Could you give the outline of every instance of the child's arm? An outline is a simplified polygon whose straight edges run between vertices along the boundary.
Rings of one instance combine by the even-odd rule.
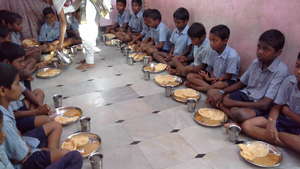
[[[192,44],[188,46],[184,51],[182,55],[184,56],[188,56],[192,50]]]
[[[281,105],[276,105],[274,106],[273,106],[269,114],[267,128],[268,132],[269,131],[268,133],[270,134],[271,138],[277,140],[275,141],[280,142],[280,140],[278,136],[278,132],[276,126],[276,122],[278,118],[280,111],[282,107]]]
[[[15,111],[14,114],[16,118],[25,117],[31,116],[42,115],[49,115],[51,111],[50,107],[47,105],[42,105],[44,106],[40,106],[39,108],[33,110],[23,111]]]
[[[228,73],[225,74],[221,77],[216,79],[218,80],[216,81],[226,81],[231,79],[232,78],[232,74]]]
[[[288,117],[300,124],[300,115],[294,112],[287,106],[283,106],[282,111],[281,112]]]
[[[23,93],[23,94],[27,100],[31,102],[33,104],[37,106],[43,106],[43,103],[38,100],[33,93],[29,90],[25,90]]]
[[[163,48],[165,42],[160,42],[154,46],[156,47],[154,48],[157,48],[159,50]]]

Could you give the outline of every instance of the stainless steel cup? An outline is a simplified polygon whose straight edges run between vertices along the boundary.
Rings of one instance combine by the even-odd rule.
[[[149,71],[145,71],[144,69],[144,80],[148,81],[149,79],[150,81],[150,72]]]
[[[91,166],[92,169],[103,169],[103,155],[101,153],[97,152],[93,153],[88,157],[88,158],[90,162]]]
[[[187,106],[188,112],[193,113],[194,113],[196,108],[197,102],[197,100],[192,98],[188,98],[190,99],[187,99]]]
[[[129,65],[133,65],[134,62],[133,57],[128,56],[127,58],[127,62]]]
[[[91,128],[90,124],[91,118],[89,117],[82,117],[80,120],[81,128],[81,132],[90,132]]]
[[[239,136],[241,131],[241,129],[238,125],[232,124],[228,127],[227,131],[229,138],[230,141],[234,143],[235,143],[239,140]]]
[[[143,62],[144,60],[144,66],[149,65],[150,61],[150,56],[145,56]]]
[[[53,96],[54,107],[57,108],[62,107],[62,103],[63,97],[62,95],[57,94]]]
[[[165,87],[165,95],[166,97],[170,97],[172,95],[173,87],[169,86]]]

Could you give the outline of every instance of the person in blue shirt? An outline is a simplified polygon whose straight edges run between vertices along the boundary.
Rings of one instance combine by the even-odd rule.
[[[278,58],[282,52],[285,42],[285,37],[283,33],[276,29],[272,29],[264,32],[259,38],[257,48],[257,59],[255,59],[246,71],[241,77],[239,81],[227,87],[222,90],[218,89],[212,89],[208,91],[208,101],[211,105],[222,109],[234,122],[241,123],[257,116],[263,116],[267,112],[268,112],[277,94],[282,82],[289,74],[287,65]]]
[[[253,118],[242,123],[242,128],[245,134],[249,135],[251,137],[284,147],[288,148],[300,153],[300,54],[299,52],[294,70],[294,74],[287,77],[283,81],[280,87],[277,95],[274,101],[274,105],[271,110],[268,116],[262,116]]]
[[[0,168],[3,169],[14,169],[13,165],[12,164],[8,158],[8,157],[4,148],[5,136],[3,130],[2,131],[3,125],[3,114],[0,110]]]
[[[60,33],[60,24],[58,21],[54,11],[49,7],[48,7],[43,10],[43,14],[44,16],[45,22],[42,26],[40,30],[39,37],[38,36],[38,41],[42,43],[50,43],[54,41],[59,39]]]
[[[153,9],[149,15],[149,25],[151,28],[151,33],[150,37],[153,41],[154,43],[154,47],[158,50],[164,52],[170,52],[170,41],[169,43],[171,33],[168,27],[162,21],[162,17],[160,11],[156,9]]]
[[[143,21],[142,30],[137,36],[133,37],[132,41],[128,44],[134,44],[139,42],[139,41],[147,39],[150,35],[149,19],[149,14],[151,13],[151,9],[146,9],[145,11],[144,9],[143,16]]]
[[[167,64],[171,61],[174,56],[183,56],[190,52],[186,50],[190,49],[189,48],[190,43],[191,45],[191,41],[188,35],[189,25],[188,26],[189,16],[190,16],[188,10],[184,8],[178,8],[174,13],[173,15],[174,21],[176,27],[172,33],[170,39],[169,38],[171,47],[169,53],[163,52],[157,52],[153,54],[153,58],[158,62]],[[158,36],[163,36],[162,33],[158,33],[161,34]],[[162,42],[165,43],[169,43],[167,42]]]
[[[132,0],[132,12],[133,12],[129,21],[128,27],[129,25],[129,31],[133,33],[141,33],[143,28],[143,14],[144,10],[142,8],[142,0]]]
[[[25,169],[44,169],[51,165],[56,164],[59,168],[66,169],[80,169],[82,166],[82,158],[79,152],[74,151],[68,152],[70,151],[59,150],[58,147],[53,147],[49,149],[38,149],[37,146],[39,143],[39,141],[29,136],[25,137],[20,135],[15,122],[13,113],[9,107],[10,102],[18,100],[21,94],[21,88],[19,85],[19,79],[18,71],[11,65],[3,63],[0,63],[0,76],[3,78],[0,78],[0,110],[3,115],[3,125],[2,132],[4,133],[5,137],[2,151],[4,151],[9,160],[13,163],[14,167],[18,169],[20,168]],[[1,152],[0,158],[5,157]],[[62,165],[57,165],[58,161]],[[5,160],[6,165],[8,166],[7,161]],[[64,159],[64,161],[60,161],[60,160]]]
[[[126,8],[127,3],[126,0],[117,0],[116,5],[116,6],[118,13],[116,20],[116,23],[114,25],[107,27],[106,33],[115,33],[120,31],[123,32],[127,30],[129,21],[130,19],[130,13]]]
[[[206,93],[210,89],[223,89],[236,82],[239,74],[240,68],[240,57],[236,51],[236,50],[232,48],[228,45],[228,41],[230,36],[230,29],[225,25],[218,25],[213,27],[210,31],[209,37],[210,41],[210,46],[217,54],[213,56],[209,56],[207,63],[210,69],[206,71],[202,71],[197,74],[192,74],[188,75],[188,81],[187,86]]]

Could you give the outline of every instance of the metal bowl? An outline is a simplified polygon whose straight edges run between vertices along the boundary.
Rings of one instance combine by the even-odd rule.
[[[183,103],[187,103],[187,100],[190,98],[188,98],[185,100],[181,100],[175,97],[174,92],[177,90],[172,91],[172,96],[171,94],[172,99],[178,102]],[[197,91],[199,98],[195,100],[199,101],[201,98],[201,96],[200,92]],[[180,89],[176,89],[178,90]]]
[[[198,124],[205,127],[219,127],[223,126],[223,124],[227,122],[228,118],[226,114],[225,113],[225,118],[223,122],[220,122],[220,124],[216,124],[214,125],[205,123],[205,122],[200,121],[196,119],[196,115],[197,116],[203,117],[199,114],[198,115],[198,110],[194,112],[193,116],[193,120]]]
[[[175,85],[163,85],[159,83],[155,80],[156,77],[154,77],[154,81],[156,84],[162,87],[173,87],[173,88],[181,85],[183,82],[182,78],[181,78],[177,76],[172,76],[174,77],[176,82],[179,82]]]
[[[74,121],[64,124],[61,124],[65,126],[79,121],[80,119],[81,116],[82,118],[83,113],[81,109],[77,107],[62,107],[55,109],[55,113],[50,116],[54,118],[58,116],[63,116],[65,112],[66,112],[70,109],[75,109],[80,112],[80,116],[78,116],[78,119]]]

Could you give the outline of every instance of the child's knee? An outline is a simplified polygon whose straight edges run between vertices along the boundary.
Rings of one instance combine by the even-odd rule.
[[[194,74],[192,73],[188,73],[190,74],[186,74],[188,75],[186,76],[188,81],[192,81],[194,78]]]
[[[250,132],[253,127],[253,126],[250,120],[247,120],[245,121],[241,124],[242,130],[246,133]]]
[[[242,113],[240,108],[238,108],[234,107],[230,109],[230,115],[233,120],[239,123],[241,123],[245,121],[246,119],[243,114],[243,111]]]

